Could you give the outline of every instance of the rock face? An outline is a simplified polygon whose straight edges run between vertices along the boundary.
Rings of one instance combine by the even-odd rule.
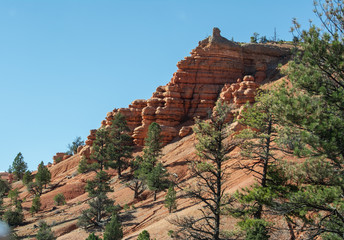
[[[192,55],[177,63],[178,70],[173,75],[172,79],[167,85],[158,87],[149,100],[136,100],[127,108],[115,109],[107,114],[106,119],[102,121],[102,126],[110,125],[114,115],[120,112],[125,116],[135,142],[138,145],[143,145],[149,126],[152,122],[156,122],[161,126],[164,143],[168,143],[174,138],[179,135],[181,138],[184,134],[184,129],[180,135],[181,124],[195,117],[206,118],[213,108],[220,94],[227,102],[242,105],[248,101],[253,103],[256,90],[260,83],[264,81],[268,71],[275,68],[281,59],[288,57],[290,54],[290,48],[283,48],[271,45],[255,44],[246,44],[242,45],[228,40],[220,35],[220,30],[217,28],[213,28],[213,35],[199,42],[199,45],[195,49],[191,51]],[[90,143],[92,139],[88,138],[86,144]]]
[[[53,160],[54,164],[56,164],[62,161],[67,159],[73,155],[69,155],[63,152],[58,152],[54,157],[53,155]]]

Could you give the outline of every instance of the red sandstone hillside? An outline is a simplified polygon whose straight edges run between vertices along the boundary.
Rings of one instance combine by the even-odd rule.
[[[100,125],[104,127],[110,124],[113,117],[117,112],[121,112],[126,118],[135,142],[138,146],[135,154],[139,154],[150,123],[155,121],[161,125],[165,145],[161,160],[170,173],[175,173],[179,181],[192,182],[188,173],[187,161],[196,158],[194,144],[195,138],[191,130],[193,123],[193,118],[198,116],[204,119],[213,108],[218,97],[236,107],[236,111],[240,111],[242,105],[248,101],[253,103],[257,89],[280,77],[277,68],[278,63],[285,64],[289,58],[291,46],[285,45],[261,44],[245,44],[241,45],[223,38],[220,34],[219,29],[215,28],[212,36],[200,42],[198,46],[192,51],[190,56],[179,62],[177,71],[167,85],[158,87],[149,100],[136,100],[127,108],[115,109],[107,114],[106,118]],[[63,157],[63,161],[49,166],[52,176],[52,182],[41,198],[43,204],[42,209],[38,214],[32,217],[28,212],[31,205],[32,197],[19,181],[12,186],[20,188],[25,215],[25,221],[23,226],[17,227],[16,231],[19,236],[24,236],[28,239],[33,239],[37,231],[36,225],[41,218],[53,225],[53,230],[58,239],[85,239],[89,233],[75,225],[82,210],[88,208],[87,202],[88,198],[84,188],[87,180],[93,177],[92,173],[84,174],[78,174],[77,169],[81,156],[89,156],[96,131],[92,129],[85,146],[78,149],[78,154],[71,157],[59,154],[53,158]],[[167,234],[168,230],[173,229],[167,220],[176,216],[197,214],[198,205],[194,205],[190,199],[178,198],[178,210],[174,214],[169,214],[163,203],[166,192],[159,193],[157,201],[153,201],[152,195],[148,190],[145,194],[145,199],[139,202],[133,201],[133,192],[118,179],[115,171],[109,171],[112,177],[111,184],[115,191],[108,195],[122,206],[126,205],[130,206],[130,210],[122,211],[125,239],[136,239],[138,234],[145,229],[149,231],[153,239],[170,239]],[[227,193],[232,193],[236,190],[249,185],[254,181],[253,177],[248,175],[241,171],[232,171],[230,179],[226,184],[228,188]],[[59,193],[63,193],[67,201],[67,205],[54,208],[53,197]],[[237,148],[232,154],[236,160],[225,164],[232,165],[241,158]],[[234,227],[234,223],[232,219],[225,219],[226,228]],[[124,176],[130,172],[126,169]],[[177,192],[180,197],[183,192]]]

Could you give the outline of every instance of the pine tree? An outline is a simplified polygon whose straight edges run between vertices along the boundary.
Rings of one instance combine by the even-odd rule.
[[[136,159],[131,162],[131,166],[133,173],[132,179],[127,183],[127,186],[134,191],[134,198],[138,200],[140,193],[141,195],[147,186],[154,191],[154,200],[156,197],[156,193],[166,188],[166,181],[167,173],[163,173],[163,169],[162,166],[156,167],[159,157],[161,157],[162,140],[161,133],[161,128],[159,124],[154,122],[150,124],[145,142],[145,146],[143,150],[144,153],[142,157],[137,155]],[[160,174],[161,179],[158,178]]]
[[[21,152],[19,152],[15,158],[12,164],[11,170],[12,168],[13,173],[16,177],[19,181],[20,180],[24,177],[23,176],[27,169],[27,165]]]
[[[11,226],[17,226],[23,223],[24,217],[24,215],[22,209],[21,201],[18,200],[16,204],[15,205],[15,209],[10,208],[6,211],[4,212],[3,217],[2,219],[6,222]]]
[[[39,224],[39,229],[37,233],[36,238],[38,240],[54,240],[57,238],[55,238],[53,233],[49,225],[44,221],[40,221]]]
[[[33,176],[31,172],[31,171],[28,170],[24,173],[23,178],[22,180],[24,185],[28,185],[29,183],[33,181]]]
[[[91,170],[96,172],[105,170],[109,168],[117,169],[119,178],[121,177],[121,173],[124,168],[127,167],[127,163],[126,159],[130,158],[132,154],[133,149],[132,144],[132,137],[128,134],[129,130],[125,118],[121,113],[117,113],[113,119],[111,127],[103,128],[97,130],[96,134],[96,138],[93,143],[93,150],[90,158],[94,163],[88,164],[86,160],[81,161],[79,167],[79,171],[83,172]]]
[[[117,113],[114,118],[112,122],[110,133],[109,132],[111,141],[108,145],[107,151],[108,157],[110,160],[108,165],[112,168],[117,169],[119,178],[121,176],[121,172],[128,164],[126,160],[127,159],[131,158],[133,149],[132,144],[132,137],[128,134],[129,130],[125,118],[121,113]]]
[[[216,110],[208,121],[197,120],[195,130],[197,141],[196,148],[199,156],[198,160],[190,162],[192,177],[195,177],[196,186],[189,186],[185,189],[187,196],[194,200],[198,203],[202,203],[202,208],[200,209],[202,216],[198,218],[190,216],[172,220],[172,223],[179,228],[176,234],[182,234],[185,239],[211,239],[220,240],[221,212],[222,208],[228,204],[228,201],[224,201],[224,192],[226,188],[222,186],[227,176],[223,163],[231,159],[228,155],[238,145],[238,141],[233,139],[228,139],[228,143],[225,144],[225,139],[230,135],[225,121],[229,110],[228,106],[218,101],[216,105]]]
[[[35,176],[37,191],[40,196],[42,193],[44,188],[46,188],[46,186],[49,182],[50,183],[51,178],[51,174],[48,168],[45,166],[43,161],[39,164],[38,169],[38,170]]]
[[[146,176],[146,172],[143,172],[142,169],[141,165],[143,161],[143,158],[139,156],[136,157],[136,158],[131,161],[131,168],[132,178],[124,184],[132,190],[134,191],[134,199],[139,199],[139,197],[146,189],[146,180],[145,182]]]
[[[108,174],[103,171],[99,171],[94,180],[88,181],[85,189],[89,194],[89,196],[93,199],[89,201],[90,208],[83,211],[80,217],[78,222],[80,226],[86,227],[90,225],[98,226],[102,227],[101,223],[104,217],[108,216],[114,211],[116,211],[116,207],[114,205],[114,201],[108,198],[106,194],[113,191],[110,186],[108,182],[110,178]]]
[[[8,193],[8,198],[12,199],[11,200],[11,204],[14,206],[16,206],[19,200],[19,194],[20,192],[18,188],[17,188],[10,190]]]
[[[295,23],[295,30],[300,33],[300,50],[289,64],[287,74],[292,86],[284,85],[275,92],[277,101],[274,106],[275,115],[283,126],[289,130],[289,136],[298,136],[291,142],[295,145],[295,139],[303,144],[293,149],[296,156],[305,157],[307,160],[299,164],[297,172],[299,177],[294,178],[299,191],[289,195],[289,202],[284,204],[283,211],[291,214],[304,222],[304,230],[308,230],[309,238],[313,239],[319,237],[323,239],[342,239],[344,234],[344,187],[343,183],[344,149],[344,43],[343,35],[344,31],[343,19],[344,2],[335,0],[323,1],[316,1],[315,11],[324,25],[323,30],[312,25],[308,30],[300,31],[299,25]]]
[[[170,185],[170,186],[166,195],[165,200],[165,207],[168,208],[170,214],[171,213],[177,209],[177,205],[176,201],[177,197],[176,196],[176,192],[173,185]]]
[[[39,211],[41,207],[40,195],[36,195],[33,199],[31,209],[30,207],[30,212],[33,216],[34,214],[35,213],[39,212]]]
[[[161,155],[162,142],[161,129],[161,128],[159,124],[155,122],[154,122],[152,123],[151,123],[148,129],[147,138],[146,136],[145,142],[144,153],[143,158],[147,161],[151,162],[154,167],[157,160]]]
[[[272,175],[274,167],[279,163],[275,156],[277,150],[280,150],[276,144],[278,135],[277,122],[272,111],[274,100],[270,93],[264,93],[260,92],[256,98],[256,102],[252,105],[247,104],[240,118],[240,123],[248,127],[235,136],[243,141],[240,146],[241,154],[247,159],[239,162],[238,169],[243,169],[254,175],[257,181],[254,185],[237,192],[235,196],[239,204],[236,208],[228,209],[233,216],[241,218],[239,225],[246,233],[246,239],[252,239],[252,236],[262,234],[259,239],[268,239],[268,222],[264,221],[263,214],[265,208],[269,208],[276,197],[278,192],[279,182],[276,178],[281,177]]]
[[[121,223],[118,218],[117,214],[113,214],[111,218],[111,220],[106,226],[104,234],[104,240],[119,240],[123,238],[123,232]]]
[[[164,169],[162,163],[159,162],[152,170],[148,175],[147,178],[147,182],[148,188],[152,191],[154,191],[154,201],[156,201],[156,197],[157,193],[168,188],[169,184],[168,175],[169,175],[166,169]]]
[[[87,168],[87,170],[91,170],[96,172],[101,171],[103,171],[106,167],[107,169],[106,164],[109,160],[107,154],[107,150],[106,146],[110,141],[109,132],[108,128],[102,128],[97,130],[96,134],[96,138],[93,142],[92,148],[93,150],[91,156],[90,154],[90,159],[92,160],[92,164],[88,164],[86,160],[82,163],[86,163]],[[86,169],[83,169],[84,172]]]
[[[82,141],[80,136],[78,137],[76,137],[74,141],[73,140],[72,144],[68,144],[67,149],[68,147],[68,152],[67,150],[66,154],[71,155],[73,155],[77,153],[77,150],[79,146],[83,146],[84,145],[84,141]]]

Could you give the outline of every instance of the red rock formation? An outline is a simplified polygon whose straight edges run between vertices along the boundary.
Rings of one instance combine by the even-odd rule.
[[[162,128],[163,142],[167,143],[180,134],[179,133],[182,123],[195,117],[207,117],[212,110],[220,94],[229,102],[233,102],[239,106],[247,102],[253,102],[256,90],[258,84],[265,80],[268,71],[276,67],[281,58],[289,55],[289,48],[282,48],[271,45],[253,44],[248,44],[240,45],[221,36],[219,28],[214,28],[213,35],[200,42],[198,46],[191,52],[191,56],[187,57],[177,64],[178,70],[174,73],[170,82],[165,86],[158,87],[149,100],[136,100],[127,108],[115,109],[107,114],[106,120],[102,121],[102,126],[110,125],[114,115],[119,112],[125,116],[133,137],[136,144],[143,145],[148,130],[148,126],[153,122],[157,122]],[[236,82],[238,78],[240,79],[244,76],[243,81]],[[253,74],[257,80],[254,82]],[[86,144],[90,143],[89,139]]]
[[[58,152],[54,157],[53,155],[53,160],[54,164],[56,164],[62,161],[67,159],[73,155],[69,155],[63,152]]]

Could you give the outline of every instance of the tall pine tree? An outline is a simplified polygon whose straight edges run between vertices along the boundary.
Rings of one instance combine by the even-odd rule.
[[[195,130],[197,141],[196,148],[200,159],[190,162],[192,178],[195,177],[195,185],[186,187],[185,189],[187,196],[202,205],[200,217],[195,217],[189,216],[172,220],[172,223],[178,227],[177,234],[183,235],[183,239],[212,239],[217,240],[221,239],[221,219],[222,209],[229,203],[225,200],[224,193],[225,189],[224,183],[229,174],[224,166],[225,162],[230,160],[229,154],[238,145],[238,141],[233,139],[227,139],[229,136],[228,124],[226,122],[227,115],[230,109],[227,105],[218,101],[216,105],[216,109],[208,121],[197,120]]]
[[[275,115],[283,126],[289,130],[289,136],[293,135],[298,136],[290,139],[296,139],[304,144],[294,148],[295,155],[307,158],[305,162],[299,164],[298,171],[300,177],[295,180],[299,188],[297,192],[289,196],[289,202],[285,204],[284,210],[297,216],[304,221],[304,229],[308,231],[310,238],[315,238],[319,236],[323,239],[342,239],[344,235],[344,150],[344,41],[343,37],[344,29],[344,1],[330,0],[323,1],[318,0],[315,6],[315,11],[324,25],[322,29],[312,26],[307,30],[300,31],[299,24],[295,24],[295,30],[300,33],[300,49],[292,62],[289,63],[288,76],[292,85],[285,85],[275,92],[277,100],[274,109]],[[295,141],[291,141],[294,146]]]
[[[24,177],[23,176],[27,169],[27,165],[21,152],[19,152],[15,158],[12,164],[12,165],[11,169],[13,173],[18,180],[20,180]]]

